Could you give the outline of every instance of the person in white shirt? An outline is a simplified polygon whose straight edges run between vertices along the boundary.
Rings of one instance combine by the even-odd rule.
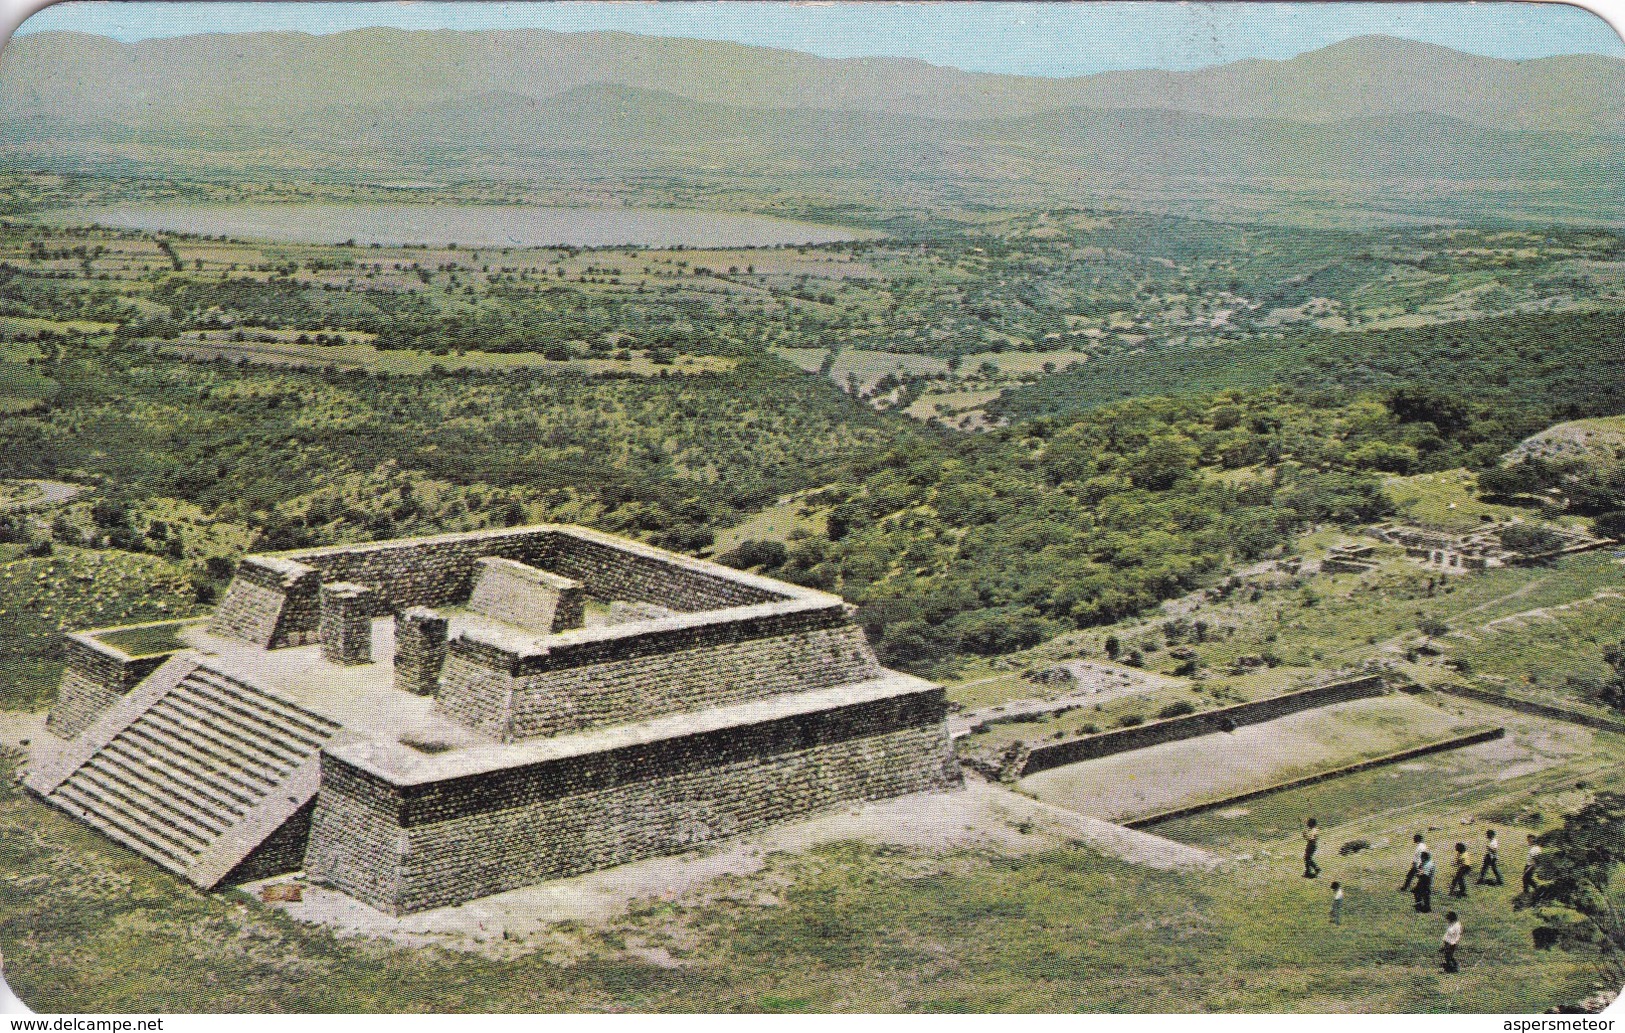
[[[1522,888],[1524,893],[1532,893],[1536,887],[1534,878],[1537,861],[1542,852],[1542,848],[1536,840],[1535,835],[1531,834],[1527,836],[1528,846],[1528,859],[1522,875]]]
[[[1448,926],[1442,938],[1442,951],[1444,958],[1443,972],[1454,973],[1459,971],[1459,966],[1455,955],[1463,934],[1462,924],[1456,912],[1448,911],[1445,916]]]
[[[11,990],[4,977],[4,961],[3,954],[0,954],[0,1014],[33,1014]]]
[[[1413,836],[1413,859],[1404,881],[1399,889],[1402,893],[1411,891],[1420,869],[1422,855],[1428,853],[1428,848],[1423,835],[1419,833]]]
[[[1499,886],[1503,884],[1503,880],[1499,865],[1499,845],[1496,830],[1490,829],[1486,834],[1485,855],[1477,881],[1478,885],[1492,885]],[[1493,873],[1493,882],[1489,879]]]

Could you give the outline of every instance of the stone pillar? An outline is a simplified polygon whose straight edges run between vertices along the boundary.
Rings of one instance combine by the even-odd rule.
[[[570,579],[557,578],[555,583],[558,590],[558,598],[550,631],[557,632],[584,627],[585,615],[586,592],[583,585]]]
[[[398,616],[395,625],[394,686],[400,690],[426,696],[437,696],[440,676],[447,655],[448,622],[446,617],[427,607],[412,607]]]
[[[347,582],[336,582],[321,585],[319,634],[322,657],[332,663],[343,665],[361,665],[371,663],[371,624],[373,609],[373,591],[367,587]]]

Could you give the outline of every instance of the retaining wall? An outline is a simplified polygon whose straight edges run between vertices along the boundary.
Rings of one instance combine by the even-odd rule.
[[[131,656],[94,638],[92,633],[72,633],[64,636],[65,667],[59,685],[56,703],[48,714],[46,726],[51,733],[63,739],[72,739],[92,724],[108,709],[172,655],[174,651],[138,657]]]
[[[1381,675],[1371,675],[1190,715],[1148,722],[1137,726],[1103,732],[1071,741],[1034,746],[1022,757],[1012,758],[1013,769],[996,773],[1002,778],[1020,777],[1063,765],[1226,730],[1243,725],[1263,722],[1309,709],[1383,694],[1388,690]]]
[[[1494,692],[1457,684],[1438,684],[1431,687],[1434,691],[1496,706],[1535,716],[1579,725],[1618,734],[1625,734],[1625,722],[1614,721],[1558,707],[1513,697]]]
[[[588,594],[604,600],[619,599],[662,606],[683,613],[779,601],[814,593],[607,535],[558,525],[544,525],[495,531],[465,533],[244,557],[212,621],[211,632],[271,647],[314,641],[319,612],[318,595],[320,583],[349,582],[364,585],[378,593],[373,617],[396,613],[413,606],[436,607],[468,600],[478,559],[486,557],[509,559],[581,582]]]
[[[837,606],[632,633],[636,626],[595,629],[580,641],[550,642],[545,652],[525,655],[464,636],[450,642],[438,697],[450,717],[506,742],[730,704],[786,693],[808,691],[877,678],[883,670],[860,629],[849,622],[843,607]]]
[[[844,802],[883,798],[955,785],[959,779],[946,729],[946,700],[940,687],[858,704],[422,784],[402,785],[324,753],[322,780],[305,863],[307,872],[386,912],[397,914],[458,903],[506,890],[672,852]]]

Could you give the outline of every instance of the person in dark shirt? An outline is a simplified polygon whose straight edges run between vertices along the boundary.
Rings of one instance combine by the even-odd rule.
[[[1319,831],[1316,818],[1308,818],[1303,834],[1305,844],[1303,858],[1304,865],[1303,878],[1315,878],[1320,874],[1321,868],[1315,860],[1315,855],[1318,848]]]
[[[1418,866],[1413,889],[1414,909],[1421,913],[1431,913],[1431,896],[1436,867],[1429,852],[1424,850],[1418,856]]]

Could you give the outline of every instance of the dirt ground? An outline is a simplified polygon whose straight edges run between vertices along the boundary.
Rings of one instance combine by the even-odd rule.
[[[1249,726],[1052,769],[1021,779],[1020,788],[1047,802],[1111,821],[1125,820],[1199,802],[1227,797],[1291,778],[1461,734],[1495,723],[1486,715],[1461,716],[1406,696],[1383,696],[1324,707]]]
[[[298,873],[241,886],[240,891],[262,897],[267,887],[298,885],[300,901],[267,900],[296,920],[324,925],[341,935],[379,938],[406,945],[432,944],[499,958],[543,951],[568,964],[577,929],[603,927],[642,902],[677,902],[694,907],[735,891],[739,878],[761,872],[772,853],[800,853],[824,844],[850,840],[924,850],[983,849],[1014,857],[1077,842],[1131,862],[1164,869],[1212,868],[1220,859],[1204,850],[1081,816],[973,778],[959,791],[916,794],[892,800],[850,806],[722,844],[503,893],[461,905],[400,917],[389,916],[333,889],[311,885]],[[772,905],[774,900],[753,899],[753,903]],[[645,959],[662,964],[656,952]]]

